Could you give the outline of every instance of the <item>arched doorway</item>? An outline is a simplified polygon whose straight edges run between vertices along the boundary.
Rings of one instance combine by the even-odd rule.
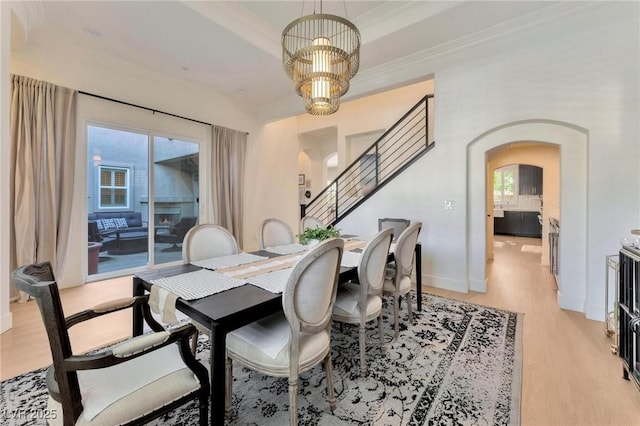
[[[583,312],[585,308],[586,284],[587,238],[586,234],[587,212],[587,136],[586,130],[570,124],[545,120],[526,120],[507,124],[487,131],[470,142],[467,147],[468,192],[467,199],[467,274],[470,290],[486,292],[486,276],[487,206],[486,202],[487,180],[487,153],[491,150],[514,141],[529,141],[554,144],[560,147],[560,199],[559,214],[561,223],[560,252],[560,271],[558,281],[558,304],[562,308]]]

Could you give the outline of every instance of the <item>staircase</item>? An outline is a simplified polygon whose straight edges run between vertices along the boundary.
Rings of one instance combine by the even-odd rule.
[[[301,204],[301,216],[314,216],[326,225],[334,225],[354,210],[432,148],[436,145],[430,136],[429,107],[433,108],[433,95],[426,95],[354,161],[335,179],[312,200],[306,206]]]

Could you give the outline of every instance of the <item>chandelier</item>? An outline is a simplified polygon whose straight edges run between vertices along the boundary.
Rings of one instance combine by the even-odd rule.
[[[321,8],[321,13],[303,16],[290,23],[282,32],[283,65],[287,74],[293,81],[295,90],[303,99],[304,106],[307,112],[314,115],[328,115],[338,111],[340,104],[340,97],[347,93],[351,79],[355,76],[359,68],[360,32],[349,20],[330,14],[323,14]]]

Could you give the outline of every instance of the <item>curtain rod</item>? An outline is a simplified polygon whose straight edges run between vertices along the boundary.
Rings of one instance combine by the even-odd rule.
[[[142,109],[150,111],[155,114],[158,113],[181,119],[193,122],[210,126],[214,126],[212,124],[202,121],[190,118],[159,110],[127,102],[107,97],[86,92],[82,91],[78,91],[78,93],[96,98],[113,102],[125,105]],[[250,133],[244,132],[248,135]]]

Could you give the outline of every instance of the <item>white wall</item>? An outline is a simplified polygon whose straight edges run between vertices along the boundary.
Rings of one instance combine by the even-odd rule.
[[[532,140],[559,144],[561,148],[561,188],[560,213],[562,222],[560,307],[586,312],[588,318],[604,319],[604,257],[619,250],[619,237],[638,227],[640,218],[640,180],[637,176],[640,156],[639,99],[640,87],[639,4],[635,2],[595,2],[582,5],[569,14],[561,15],[533,27],[523,26],[509,35],[440,55],[416,65],[424,75],[435,75],[435,148],[395,182],[375,195],[358,213],[358,218],[348,218],[339,225],[343,228],[373,232],[375,218],[389,214],[423,221],[422,243],[424,280],[432,285],[464,291],[481,288],[484,281],[485,233],[485,151],[512,140]],[[346,103],[331,119],[338,125],[339,153],[344,135],[357,133],[351,128],[358,123],[361,131],[380,127],[375,105],[363,104],[360,111],[350,110],[351,103]],[[301,117],[298,123],[299,129],[312,130],[317,123],[310,117]],[[444,200],[453,200],[453,210],[444,210]],[[510,126],[519,132],[508,135],[500,129]]]
[[[9,242],[11,209],[9,184],[10,180],[10,136],[9,127],[10,117],[9,113],[10,97],[10,66],[9,55],[1,53],[0,58],[0,334],[12,327],[12,317],[9,307],[10,295],[9,286],[11,270],[10,263]],[[5,2],[0,2],[0,52],[6,52],[10,51],[11,31],[11,11],[9,5]]]
[[[11,51],[10,72],[95,94],[214,124],[250,132],[248,143],[250,149],[256,142],[260,127],[251,114],[237,108],[220,95],[207,88],[167,76],[145,68],[79,50],[48,51],[27,42]],[[84,119],[131,125],[140,130],[156,129],[165,132],[170,136],[183,136],[210,143],[210,130],[204,129],[202,125],[139,109],[131,108],[79,94],[78,144],[84,142]],[[59,283],[62,288],[84,284],[86,264],[86,250],[82,250],[83,256],[75,256]],[[86,187],[81,183],[74,192],[74,223],[86,223]],[[84,174],[86,161],[84,145],[79,147],[78,154],[77,182],[86,182]],[[78,227],[72,236],[74,243],[74,252],[78,252],[77,245],[86,242],[86,229]],[[2,48],[2,59],[8,61],[10,49]],[[8,288],[9,279],[2,280],[2,288]],[[1,81],[8,83],[9,76],[8,72]],[[206,180],[201,185],[202,190],[207,190]],[[2,231],[8,233],[9,226],[3,226]],[[205,211],[201,219],[209,220]],[[8,119],[8,112],[3,112],[2,117]],[[3,43],[10,38],[2,37]],[[9,126],[1,126],[8,131]],[[10,263],[2,261],[3,266]],[[136,119],[138,124],[132,124]]]
[[[483,135],[514,123],[545,124],[545,142],[554,143],[554,127],[562,140],[561,213],[563,223],[573,223],[561,246],[561,272],[569,279],[561,290],[560,306],[585,312],[589,318],[602,319],[604,312],[604,256],[618,251],[618,239],[640,224],[640,163],[639,92],[639,4],[635,2],[592,2],[532,27],[524,25],[507,36],[437,54],[411,65],[412,81],[435,75],[435,148],[363,206],[359,214],[340,223],[341,228],[369,234],[376,231],[378,216],[398,216],[422,221],[423,269],[425,283],[468,292],[484,279],[485,166],[483,147],[492,148]],[[12,72],[250,132],[245,199],[245,249],[257,247],[256,233],[261,219],[279,216],[297,230],[298,214],[297,182],[298,164],[298,134],[336,125],[339,158],[346,158],[346,137],[390,126],[429,90],[426,86],[410,87],[344,103],[338,113],[325,117],[302,115],[259,127],[252,115],[234,108],[225,99],[205,89],[140,68],[95,57],[79,57],[69,52],[49,52],[33,50],[17,52],[12,58]],[[444,200],[452,200],[454,209],[444,210]],[[531,139],[527,134],[513,135],[519,140]]]

